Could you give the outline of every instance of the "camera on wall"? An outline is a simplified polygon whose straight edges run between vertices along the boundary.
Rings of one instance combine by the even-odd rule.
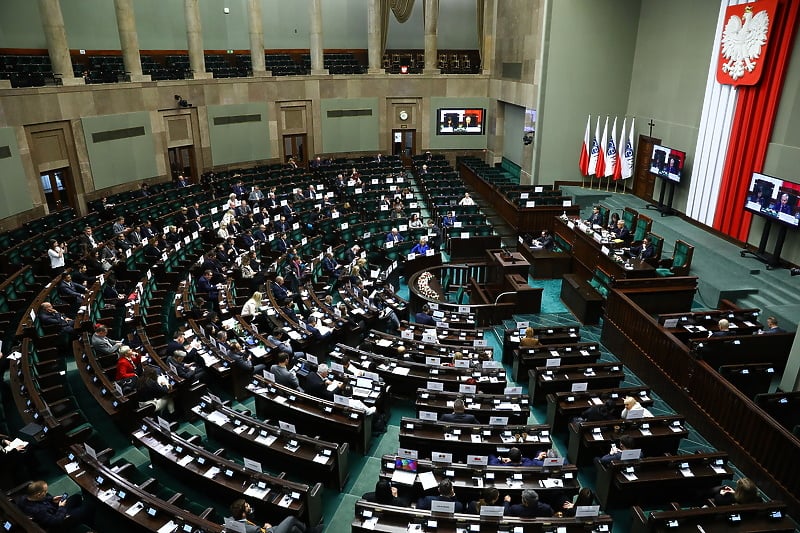
[[[188,102],[179,95],[175,94],[174,98],[177,103],[178,107],[187,108],[193,107],[192,106],[192,104]]]
[[[534,140],[534,135],[535,135],[533,131],[529,131],[524,133],[523,138],[523,142],[525,146],[532,144]]]

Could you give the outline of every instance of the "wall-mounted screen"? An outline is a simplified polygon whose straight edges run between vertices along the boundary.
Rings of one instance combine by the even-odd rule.
[[[465,108],[441,108],[437,110],[437,126],[436,131],[437,135],[484,135],[485,109]]]
[[[791,226],[797,227],[800,220],[800,209],[797,202],[800,197],[800,184],[795,183],[759,173],[753,173],[749,188],[745,206],[747,210],[765,217],[770,218]]]
[[[676,183],[680,183],[686,154],[684,152],[660,145],[654,145],[650,165],[650,172],[657,175],[662,178]]]

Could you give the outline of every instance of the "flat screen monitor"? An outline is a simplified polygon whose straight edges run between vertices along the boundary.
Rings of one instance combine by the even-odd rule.
[[[395,462],[395,468],[398,470],[415,473],[417,470],[417,459],[412,459],[400,457],[396,457]]]
[[[798,200],[800,196],[800,184],[795,183],[759,173],[753,173],[749,187],[745,206],[746,210],[796,228],[800,220],[800,208],[798,208]]]
[[[650,165],[650,172],[666,180],[676,183],[680,183],[686,155],[685,152],[677,150],[661,145],[654,145]]]
[[[478,108],[441,108],[437,110],[437,124],[436,131],[437,135],[484,135],[485,131],[485,120],[486,110]]]

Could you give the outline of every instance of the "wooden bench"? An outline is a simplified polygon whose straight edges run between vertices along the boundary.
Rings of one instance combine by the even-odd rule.
[[[565,304],[581,323],[586,324],[597,324],[603,312],[603,306],[604,300],[601,294],[586,281],[576,274],[563,274],[560,297]]]

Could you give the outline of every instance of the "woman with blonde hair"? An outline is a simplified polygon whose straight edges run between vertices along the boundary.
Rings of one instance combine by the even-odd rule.
[[[541,344],[538,338],[534,337],[534,330],[532,327],[528,327],[525,331],[525,336],[520,339],[520,347],[526,348],[531,347],[537,347]]]
[[[257,316],[259,313],[260,308],[262,304],[262,292],[257,291],[253,293],[251,298],[247,300],[243,306],[241,311],[240,316],[245,317],[251,318]]]

